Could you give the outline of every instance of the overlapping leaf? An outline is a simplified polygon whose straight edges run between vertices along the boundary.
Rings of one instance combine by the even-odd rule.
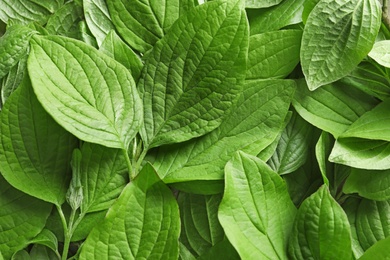
[[[245,7],[248,8],[265,8],[273,6],[278,4],[283,1],[281,0],[245,0]]]
[[[390,40],[383,40],[385,41],[380,41],[375,43],[372,49],[368,55],[380,64],[381,65],[390,68]]]
[[[32,40],[32,47],[28,62],[28,69],[35,92],[42,105],[57,122],[70,132],[82,140],[114,148],[127,149],[130,142],[138,131],[142,121],[142,104],[136,89],[134,81],[129,71],[122,65],[92,47],[75,40],[58,36],[36,37]]]

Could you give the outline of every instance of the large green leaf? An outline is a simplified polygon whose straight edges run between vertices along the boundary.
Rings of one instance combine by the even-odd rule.
[[[220,127],[208,134],[200,138],[192,140],[183,144],[162,147],[160,148],[153,164],[165,182],[178,182],[198,180],[223,180],[223,168],[237,150],[246,150],[246,152],[256,155],[271,143],[278,135],[281,129],[284,125],[284,120],[287,114],[294,88],[294,82],[287,80],[266,80],[264,81],[250,81],[246,83],[244,89],[231,113],[225,120]]]
[[[331,83],[345,76],[353,70],[363,59],[369,52],[373,45],[381,23],[381,9],[379,1],[375,0],[342,0],[338,1],[330,0],[320,0],[311,12],[306,22],[302,38],[301,55],[301,61],[302,69],[310,90],[314,90],[323,85]]]
[[[100,145],[88,143],[84,143],[81,149],[82,159],[81,157],[80,170],[81,184],[83,191],[83,200],[81,206],[81,212],[85,213],[108,209],[120,194],[128,181],[128,172],[126,161],[123,152],[118,149],[108,148]]]
[[[245,8],[263,8],[272,7],[270,6],[278,5],[283,0],[245,0]]]
[[[304,201],[300,207],[294,223],[293,231],[290,238],[288,250],[290,259],[351,259],[352,255],[351,242],[351,232],[346,214],[337,202],[332,197],[327,186],[323,185],[319,190]]]
[[[0,171],[8,182],[15,187],[30,195],[55,204],[60,205],[65,201],[65,194],[68,187],[70,176],[70,163],[72,151],[78,144],[78,140],[58,125],[42,107],[35,96],[28,77],[26,77],[22,83],[14,93],[10,96],[1,113]]]
[[[250,38],[246,76],[246,79],[252,79],[283,78],[292,72],[292,71],[299,62],[299,54],[302,32],[301,30],[280,30],[282,31],[267,32],[267,33],[252,35]]]
[[[390,198],[390,170],[377,171],[373,170],[368,170],[352,168],[350,175],[347,179],[343,187],[343,192],[348,194],[351,193],[357,193],[361,196],[368,199],[380,201],[389,200]]]
[[[100,46],[103,41],[106,37],[110,30],[114,29],[114,25],[112,23],[110,15],[108,11],[107,5],[105,0],[83,0],[83,6],[85,19],[89,29],[95,38],[99,46]]]
[[[368,55],[381,65],[386,67],[390,68],[390,40],[383,40],[385,41],[380,41],[375,43],[371,51],[370,51]]]
[[[374,259],[389,260],[390,258],[390,237],[387,238],[377,242],[364,253],[359,260],[370,260]]]
[[[4,35],[0,39],[0,78],[3,78],[11,69],[13,67],[17,64],[22,57],[26,55],[30,37],[34,34],[34,31],[27,27],[20,25],[14,25],[9,27]]]
[[[170,190],[158,177],[156,173],[150,164],[146,164],[135,180],[126,186],[121,195],[108,212],[104,221],[94,228],[83,245],[79,259],[110,259],[113,257],[121,259],[177,259],[179,255],[179,246],[178,241],[180,230],[179,212],[177,203]]]
[[[52,14],[63,4],[64,0],[4,0],[0,0],[0,19],[6,23],[7,23],[11,20],[16,21],[20,23],[26,24],[30,22],[37,22],[40,24],[45,24],[50,15]]]
[[[220,125],[228,110],[236,99],[241,89],[245,76],[245,69],[248,40],[247,24],[245,12],[241,10],[238,3],[233,4],[219,1],[214,1],[199,6],[180,18],[162,40],[155,45],[152,51],[145,55],[145,66],[138,85],[144,105],[144,124],[141,133],[145,146],[149,148],[171,143],[182,142],[206,134]]]
[[[229,240],[236,249],[242,259],[287,259],[287,241],[291,231],[296,212],[296,209],[290,198],[285,184],[280,176],[269,168],[264,162],[257,158],[241,152],[238,152],[227,164],[225,170],[225,192],[219,210],[218,216]]]
[[[115,27],[124,40],[133,48],[141,52],[145,52],[152,48],[157,41],[162,38],[176,20],[195,4],[193,0],[178,0],[162,1],[148,0],[144,1],[130,0],[107,0],[108,9]]]
[[[334,137],[338,137],[342,133],[354,122],[362,115],[373,108],[378,102],[372,97],[358,90],[353,87],[336,83],[328,85],[314,91],[309,91],[304,81],[302,80],[297,80],[297,90],[293,102],[294,107],[300,115],[307,121],[313,125],[327,132],[330,132]]]
[[[10,259],[14,253],[28,245],[30,240],[40,233],[44,226],[52,208],[51,204],[39,200],[19,191],[14,188],[0,175],[0,206],[1,210],[0,219],[0,252],[5,259]],[[0,259],[2,259],[1,254]]]
[[[250,35],[261,33],[278,30],[288,25],[301,23],[302,17],[303,5],[306,0],[295,0],[293,1],[289,0],[285,0],[278,5],[265,9],[261,10],[252,17],[250,17]]]
[[[127,149],[130,142],[138,131],[142,121],[142,105],[136,89],[134,81],[130,73],[124,66],[90,46],[75,40],[58,36],[51,36],[47,37],[33,37],[31,51],[28,61],[28,69],[34,90],[43,106],[54,119],[67,130],[82,140],[114,148]]]

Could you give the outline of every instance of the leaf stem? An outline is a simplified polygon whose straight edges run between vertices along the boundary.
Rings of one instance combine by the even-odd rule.
[[[67,258],[68,253],[70,244],[70,238],[68,238],[68,235],[69,231],[66,218],[62,210],[61,206],[56,204],[56,207],[58,212],[63,226],[64,236],[64,245],[61,259],[64,260],[68,259]]]
[[[383,0],[382,11],[382,19],[383,23],[386,27],[387,30],[390,31],[390,22],[389,5],[389,0]]]
[[[133,173],[133,169],[131,161],[128,153],[126,149],[122,149],[122,151],[124,155],[126,162],[128,170],[130,180],[133,180],[134,178]]]

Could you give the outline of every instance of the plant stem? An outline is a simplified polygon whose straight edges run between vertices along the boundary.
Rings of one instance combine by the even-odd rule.
[[[64,214],[60,205],[56,205],[57,210],[61,219],[62,225],[63,225],[64,235],[64,246],[62,254],[62,260],[66,260],[68,254],[70,242],[70,238],[68,238],[68,231],[69,231],[65,215]]]
[[[133,180],[135,176],[133,176],[133,169],[131,161],[128,153],[126,149],[122,149],[122,151],[124,155],[127,165],[129,176],[130,180]]]

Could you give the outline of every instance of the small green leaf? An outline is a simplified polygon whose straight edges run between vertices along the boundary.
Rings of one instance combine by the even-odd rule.
[[[12,67],[8,73],[3,79],[1,82],[1,104],[4,105],[9,96],[10,96],[21,83],[24,77],[27,72],[27,59],[28,55],[26,55],[19,60],[17,64]]]
[[[290,198],[285,184],[280,176],[269,168],[264,162],[257,158],[238,151],[227,164],[225,170],[225,192],[219,210],[218,216],[229,240],[236,249],[242,259],[287,259],[287,240],[291,231],[294,218],[296,213],[296,209]]]
[[[83,245],[79,259],[109,259],[113,256],[120,259],[177,259],[179,255],[179,245],[178,241],[180,230],[180,225],[178,205],[170,190],[158,177],[156,173],[150,164],[146,164],[134,181],[127,185],[118,199],[109,210],[103,222],[94,228]]]
[[[299,53],[302,34],[302,30],[280,30],[282,31],[267,32],[267,33],[252,35],[250,38],[246,76],[246,80],[251,79],[283,78],[292,72],[292,71],[299,62]]]
[[[349,197],[342,205],[343,208],[348,218],[350,225],[351,231],[352,245],[352,249],[354,257],[357,259],[364,253],[364,249],[362,248],[358,238],[356,226],[356,218],[358,210],[358,209],[361,199],[357,197]]]
[[[52,208],[51,204],[39,200],[17,190],[7,183],[7,182],[0,174],[0,206],[1,210],[0,219],[0,251],[2,255],[0,258],[10,259],[13,254],[27,246],[31,240],[41,232],[45,225],[47,219],[50,214]]]
[[[49,248],[54,251],[57,251],[58,249],[58,242],[57,238],[54,233],[49,230],[45,228],[35,237],[31,240],[30,239],[29,244],[36,244],[43,245]]]
[[[236,4],[218,1],[213,1],[196,7],[183,16],[173,25],[171,29],[154,47],[151,52],[144,56],[145,66],[138,85],[144,105],[144,125],[140,133],[146,147],[151,148],[165,144],[181,142],[206,134],[219,126],[240,92],[244,83],[246,58],[248,45],[248,37],[246,16],[244,11]]]
[[[332,197],[327,186],[323,185],[319,190],[304,201],[300,207],[294,223],[293,231],[290,237],[288,250],[290,259],[351,259],[352,255],[351,244],[351,232],[346,214],[337,202]]]
[[[34,93],[29,78],[25,77],[24,81],[9,98],[1,113],[0,171],[10,184],[18,189],[30,195],[57,205],[61,205],[64,201],[70,178],[70,163],[72,151],[78,144],[78,140],[72,135],[59,126],[42,107],[38,101]]]
[[[347,75],[367,56],[373,45],[381,23],[381,10],[379,1],[375,0],[343,0],[339,1],[329,0],[320,0],[311,12],[306,22],[302,38],[301,55],[301,61],[302,69],[310,90],[314,90],[321,86],[331,83]]]
[[[130,142],[138,131],[142,121],[142,104],[136,89],[134,81],[129,71],[122,65],[90,46],[75,40],[58,36],[50,36],[46,37],[33,37],[32,46],[28,62],[28,69],[35,92],[42,105],[55,120],[67,130],[82,140],[95,143],[114,148],[119,148],[127,150]]]
[[[321,0],[306,0],[304,4],[304,8],[302,14],[302,19],[304,24],[306,24],[308,17],[311,12],[318,3]]]
[[[386,40],[384,41],[380,41],[375,43],[371,51],[370,51],[368,55],[377,62],[381,65],[386,67],[390,68],[390,40]]]
[[[245,0],[245,8],[263,8],[272,7],[270,6],[278,5],[283,0]]]
[[[387,238],[380,241],[379,241],[371,247],[363,254],[359,260],[370,260],[374,259],[389,260],[390,258],[390,237]]]
[[[132,74],[133,78],[137,81],[141,73],[142,67],[143,69],[143,64],[140,59],[129,46],[125,44],[122,40],[115,32],[116,31],[111,30],[107,35],[107,36],[101,44],[100,49],[102,52],[113,58],[129,69]]]
[[[81,183],[81,165],[82,155],[80,149],[76,149],[73,151],[71,163],[72,171],[72,177],[66,196],[66,200],[73,210],[76,211],[80,206],[83,200],[83,187]]]

